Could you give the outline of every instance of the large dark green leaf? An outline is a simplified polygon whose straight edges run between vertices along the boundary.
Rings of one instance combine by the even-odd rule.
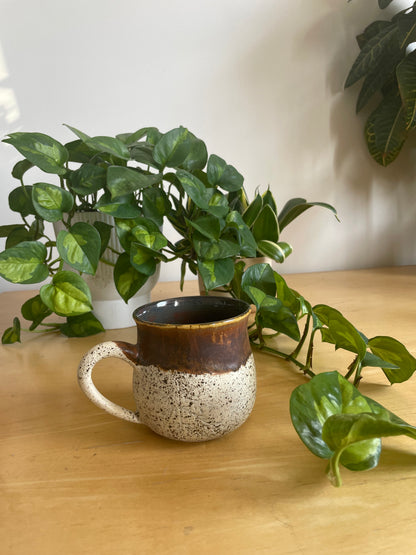
[[[242,175],[232,165],[228,165],[223,159],[214,154],[209,157],[207,168],[207,174],[209,183],[213,186],[220,187],[225,190],[231,192],[239,190],[242,187],[244,179]]]
[[[255,239],[257,243],[262,240],[267,240],[277,242],[279,237],[279,226],[278,221],[276,215],[271,207],[267,204],[262,208],[255,221],[252,228],[252,232]]]
[[[240,249],[239,243],[235,241],[221,238],[217,241],[213,240],[207,240],[206,237],[196,232],[193,237],[193,246],[198,257],[207,260],[212,260],[223,259],[238,256]]]
[[[232,211],[227,214],[226,220],[226,224],[233,229],[235,229],[239,240],[240,246],[240,253],[242,257],[252,258],[256,257],[257,251],[257,245],[251,232],[249,227],[244,221],[240,213],[236,211]]]
[[[118,199],[118,198],[131,193],[137,190],[149,187],[160,182],[162,178],[161,174],[147,174],[137,169],[120,166],[109,166],[107,173],[107,186],[109,191],[111,192],[112,200]]]
[[[400,95],[396,94],[384,98],[376,109],[372,113],[367,120],[365,128],[365,135],[369,151],[374,160],[383,166],[387,166],[396,159],[408,135],[408,131],[406,127],[405,110],[402,104]]]
[[[194,220],[190,220],[186,219],[187,223],[201,234],[208,239],[212,241],[218,241],[220,237],[221,229],[220,220],[216,217],[212,215],[208,214],[208,215],[198,217]]]
[[[326,203],[318,202],[309,202],[302,198],[293,198],[288,201],[284,206],[278,216],[278,220],[279,224],[280,232],[286,227],[294,220],[307,210],[315,206],[319,206],[327,209],[331,211],[335,216],[338,220],[336,209],[330,205]]]
[[[92,305],[91,294],[88,286],[80,276],[70,271],[61,271],[53,276],[52,282],[41,287],[40,291],[40,295],[43,302],[48,308],[57,314],[63,316],[75,316],[89,312],[93,309]]]
[[[241,285],[243,289],[245,289],[252,286],[258,288],[266,294],[273,297],[276,295],[277,290],[274,271],[268,263],[261,263],[259,264],[255,264],[247,268],[242,276]]]
[[[34,166],[33,165],[29,160],[25,159],[23,159],[15,164],[13,168],[11,173],[14,178],[21,180],[26,172],[27,171]]]
[[[71,316],[67,317],[67,321],[59,326],[60,332],[68,337],[84,337],[93,335],[105,331],[100,321],[90,312],[76,316]]]
[[[227,284],[233,279],[234,273],[234,263],[232,258],[225,258],[227,259],[209,260],[198,260],[198,269],[204,284],[206,290],[208,291]]]
[[[51,137],[41,133],[16,132],[9,135],[10,136],[2,141],[12,145],[33,164],[46,172],[60,175],[64,175],[66,172],[65,164],[68,160],[68,152],[62,144]]]
[[[26,225],[22,224],[7,224],[5,225],[0,225],[0,237],[5,238],[3,237],[8,237],[8,235],[14,231],[20,230],[24,230]]]
[[[81,139],[79,139],[66,143],[65,146],[69,154],[69,161],[71,162],[82,163],[80,164],[91,162],[92,158],[97,158],[97,154],[96,150],[91,148],[84,143]]]
[[[409,129],[415,127],[416,123],[416,51],[412,51],[397,67],[397,74],[398,84],[403,104],[404,104],[404,115],[406,123],[406,128]]]
[[[416,359],[413,357],[402,343],[391,337],[383,336],[378,336],[368,340],[368,346],[374,354],[386,362],[396,366],[396,368],[390,368],[388,364],[380,365],[383,371],[391,384],[404,382],[412,376],[416,369]]]
[[[126,303],[131,297],[135,295],[140,288],[145,284],[149,276],[140,272],[130,264],[130,256],[126,253],[122,253],[118,258],[114,270],[114,280],[117,290]]]
[[[382,58],[387,49],[390,48],[391,43],[398,40],[398,28],[393,22],[389,25],[384,27],[373,37],[365,43],[354,63],[348,75],[345,85],[346,88],[352,85],[361,78],[365,76]]]
[[[246,224],[251,228],[251,227],[259,214],[263,206],[263,200],[260,194],[257,194],[255,198],[249,205],[243,214],[243,219]]]
[[[193,172],[197,170],[202,170],[205,166],[207,162],[207,149],[205,143],[200,139],[196,137],[191,133],[189,133],[189,151],[185,159],[181,164],[182,168],[188,171]]]
[[[357,389],[337,372],[327,372],[315,376],[311,381],[296,388],[293,392],[290,399],[290,411],[292,422],[299,436],[306,446],[317,456],[326,459],[334,457],[330,477],[336,485],[340,485],[339,470],[338,466],[339,462],[352,470],[359,470],[370,469],[377,465],[381,449],[381,439],[373,438],[351,445],[346,445],[342,452],[338,453],[327,444],[323,437],[323,429],[329,418],[335,415],[356,415],[373,412],[372,407],[368,399],[360,394]]]
[[[359,332],[338,310],[326,305],[321,304],[313,307],[313,311],[320,321],[327,328],[323,328],[323,332],[322,336],[323,340],[334,344],[336,349],[341,348],[357,354],[361,362],[366,353],[367,346],[365,341]]]
[[[210,188],[205,190],[211,195],[210,199],[209,199],[207,211],[211,214],[218,218],[222,218],[226,216],[229,211],[228,201],[226,196],[220,192]]]
[[[57,248],[59,253],[63,260],[73,268],[81,272],[94,275],[97,269],[101,250],[101,238],[99,232],[94,226],[84,222],[77,222],[68,231],[64,230],[60,231],[57,237]]]
[[[99,256],[101,257],[107,247],[111,237],[111,233],[113,226],[104,222],[96,220],[93,225],[97,230],[100,236],[101,243],[100,252]]]
[[[33,233],[29,230],[24,227],[19,227],[10,232],[5,245],[6,249],[13,247],[24,241],[30,241],[38,239],[38,237],[35,237]]]
[[[11,191],[8,198],[9,206],[12,211],[20,213],[23,217],[36,214],[36,211],[33,205],[32,198],[32,186],[19,186]]]
[[[180,182],[183,188],[186,193],[198,207],[204,210],[208,210],[210,206],[209,205],[210,200],[213,194],[214,189],[207,189],[203,183],[195,176],[188,172],[184,170],[178,170],[176,175]]]
[[[124,142],[116,138],[105,136],[101,136],[91,137],[75,128],[68,125],[65,125],[74,133],[90,148],[99,153],[106,153],[122,160],[130,160],[130,151]]]
[[[103,167],[88,163],[84,163],[78,170],[73,171],[70,175],[70,188],[76,193],[83,196],[93,194],[106,186],[106,169]]]
[[[69,213],[73,206],[73,198],[71,194],[63,188],[47,183],[34,183],[32,191],[32,201],[36,211],[45,221],[54,222],[61,220],[64,213]]]
[[[46,246],[41,243],[33,241],[19,243],[17,246],[7,249],[0,254],[0,275],[5,279],[13,283],[31,284],[41,282],[47,278],[49,274],[48,268],[45,262],[47,254]]]
[[[27,320],[32,322],[30,326],[30,330],[34,330],[44,319],[52,313],[52,312],[43,302],[39,294],[27,300],[22,306],[21,309],[22,316]]]
[[[141,142],[133,145],[130,149],[130,155],[131,159],[141,164],[152,167],[159,170],[159,165],[153,158],[153,154],[154,146],[146,142]]]
[[[160,188],[151,187],[143,190],[142,208],[144,216],[154,221],[158,227],[162,227],[164,216],[168,213],[170,206],[168,198],[165,192]]]
[[[184,163],[191,150],[192,137],[187,129],[181,126],[181,127],[173,129],[163,135],[158,141],[155,146],[153,153],[154,160],[163,168],[166,166],[171,167],[177,167]]]

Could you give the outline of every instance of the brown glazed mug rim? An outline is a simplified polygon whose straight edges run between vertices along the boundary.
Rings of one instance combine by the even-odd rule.
[[[231,322],[235,323],[247,317],[251,310],[251,306],[243,300],[234,298],[196,295],[198,296],[188,296],[176,297],[154,301],[141,306],[134,310],[133,315],[136,324],[153,326],[158,327],[169,327],[173,328],[186,329],[222,326]],[[208,320],[191,322],[157,321],[149,318],[149,314],[154,310],[166,315],[166,308],[180,308],[185,309],[186,305],[194,307],[198,306],[205,309],[212,308],[234,310],[234,313],[223,317]]]

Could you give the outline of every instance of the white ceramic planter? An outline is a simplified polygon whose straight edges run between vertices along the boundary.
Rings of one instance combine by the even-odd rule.
[[[156,271],[138,291],[127,303],[121,298],[115,286],[113,276],[113,267],[100,262],[95,276],[83,274],[82,277],[88,285],[92,294],[93,313],[100,321],[105,329],[115,329],[129,327],[134,325],[132,314],[135,309],[150,301],[151,292],[158,280],[160,272],[160,266],[158,265]],[[113,217],[99,212],[76,212],[72,219],[72,223],[85,222],[92,224],[98,220],[114,226]],[[123,250],[113,227],[108,245],[119,252]],[[107,248],[105,252],[105,258],[114,264],[117,258],[116,254]],[[55,235],[65,228],[60,221],[54,223]],[[71,269],[67,265],[65,269]]]

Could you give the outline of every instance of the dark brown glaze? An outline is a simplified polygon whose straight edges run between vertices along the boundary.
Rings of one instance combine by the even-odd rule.
[[[208,373],[221,373],[238,370],[247,360],[251,352],[247,329],[247,322],[250,311],[249,305],[230,299],[220,301],[217,297],[181,298],[179,304],[166,323],[165,316],[169,309],[165,307],[158,307],[153,303],[148,308],[138,309],[134,314],[137,327],[137,346],[122,342],[116,342],[127,357],[135,363],[146,366],[153,365],[165,370],[177,370],[195,374]],[[208,307],[214,311],[219,320],[210,322],[195,323],[199,318],[189,318],[189,310],[194,311],[195,304],[202,305],[201,314],[207,314]],[[160,322],[149,319],[149,314],[156,317],[158,312],[163,313],[164,320]]]

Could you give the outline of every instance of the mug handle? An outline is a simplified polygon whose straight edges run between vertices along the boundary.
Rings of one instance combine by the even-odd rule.
[[[141,422],[138,414],[111,401],[99,392],[92,380],[92,372],[95,365],[101,360],[112,357],[121,359],[128,363],[135,369],[135,360],[137,360],[137,349],[135,345],[123,342],[108,341],[96,345],[85,354],[80,363],[78,369],[78,382],[82,390],[91,401],[100,408],[114,416],[131,422],[140,424]]]

